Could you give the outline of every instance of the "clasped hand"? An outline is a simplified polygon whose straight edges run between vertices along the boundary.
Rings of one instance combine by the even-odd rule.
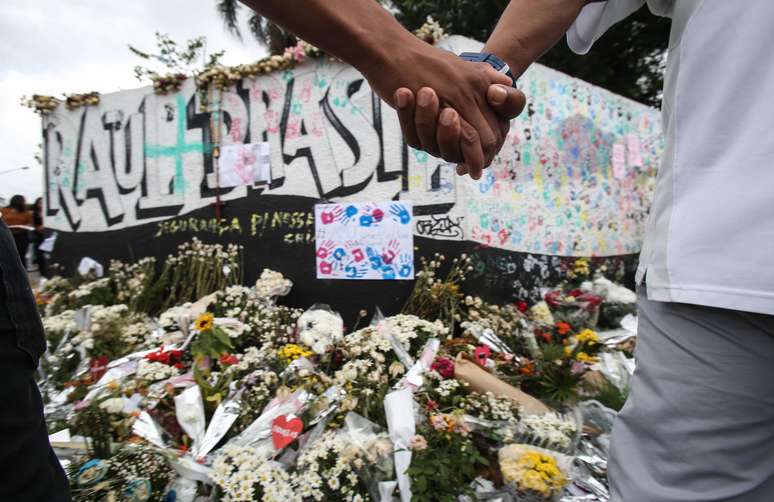
[[[474,179],[480,179],[483,169],[490,164],[503,145],[510,127],[510,121],[521,113],[526,103],[524,94],[511,86],[511,79],[485,63],[476,63],[463,60],[453,54],[427,46],[429,51],[424,50],[393,68],[385,68],[372,83],[381,96],[396,108],[403,133],[408,145],[450,162],[458,164],[457,173],[461,175],[468,174]],[[397,80],[387,75],[399,75]]]

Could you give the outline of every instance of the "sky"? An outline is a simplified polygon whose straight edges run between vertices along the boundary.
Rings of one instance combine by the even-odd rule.
[[[242,7],[243,41],[227,32],[215,8],[215,0],[134,0],[130,2],[114,0],[17,0],[0,4],[0,151],[0,199],[19,193],[31,200],[42,195],[43,171],[34,158],[41,140],[40,117],[32,110],[20,105],[21,96],[36,94],[52,95],[61,98],[63,93],[95,92],[106,93],[148,85],[135,80],[133,67],[143,61],[128,51],[127,44],[149,51],[155,49],[155,32],[168,33],[177,43],[201,35],[207,36],[207,51],[225,50],[224,63],[230,65],[253,61],[265,55],[266,50],[252,38],[245,27],[247,9]],[[7,174],[2,172],[28,165],[28,170],[15,170]]]

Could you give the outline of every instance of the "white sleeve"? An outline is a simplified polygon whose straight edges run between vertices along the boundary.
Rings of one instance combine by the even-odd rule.
[[[578,54],[586,54],[592,46],[611,26],[627,17],[645,4],[647,0],[606,0],[608,1],[590,3],[584,7],[567,33],[567,43],[571,50]]]

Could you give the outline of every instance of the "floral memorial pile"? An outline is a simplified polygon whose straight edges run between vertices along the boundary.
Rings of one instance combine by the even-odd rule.
[[[471,501],[476,500],[607,501],[606,456],[611,422],[627,393],[633,333],[624,329],[634,311],[634,293],[591,271],[588,260],[577,260],[564,283],[546,293],[544,302],[493,305],[463,292],[470,258],[426,260],[402,312],[388,317],[368,304],[348,329],[340,315],[323,304],[303,309],[280,304],[293,285],[280,274],[266,269],[254,286],[242,286],[240,249],[192,241],[159,267],[151,258],[131,264],[112,262],[104,277],[53,278],[36,293],[50,346],[39,371],[52,443],[69,472],[74,500],[112,501]]]

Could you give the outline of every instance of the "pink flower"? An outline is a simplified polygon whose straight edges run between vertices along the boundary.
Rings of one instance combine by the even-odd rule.
[[[421,451],[427,448],[428,445],[426,439],[421,435],[415,435],[411,440],[409,446],[411,450]]]
[[[432,427],[437,430],[447,430],[447,425],[446,421],[442,415],[434,415],[430,417],[430,422]]]
[[[490,357],[491,351],[488,346],[480,346],[475,349],[474,354],[475,359],[480,365],[485,366],[488,358]]]
[[[471,431],[471,429],[469,425],[463,420],[462,420],[456,424],[456,428],[455,428],[457,433],[464,437],[467,437]]]
[[[431,369],[439,373],[443,378],[448,379],[454,377],[454,362],[450,359],[442,357],[438,357],[432,364]]]
[[[439,406],[437,402],[431,399],[428,399],[426,405],[426,406],[428,409],[429,410],[434,410],[438,409]]]

